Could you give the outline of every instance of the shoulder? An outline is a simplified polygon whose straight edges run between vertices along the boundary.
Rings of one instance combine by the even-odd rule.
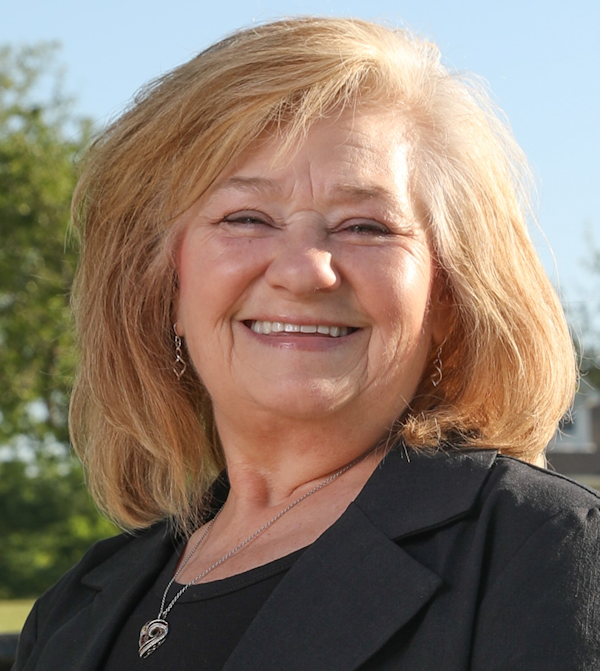
[[[433,452],[397,450],[389,455],[356,502],[367,516],[391,538],[398,540],[436,530],[444,534],[448,542],[467,543],[464,549],[472,542],[481,548],[489,563],[498,568],[515,558],[524,548],[545,545],[549,548],[562,547],[565,560],[570,556],[574,562],[600,552],[600,494],[561,475],[500,454],[492,449],[469,450],[450,449]],[[571,552],[565,543],[567,537],[571,546]]]
[[[474,668],[515,668],[560,668],[597,669],[600,643],[600,496],[596,492],[555,473],[500,455],[490,470],[490,477],[482,489],[478,510],[479,530],[483,539],[485,567],[478,623],[479,634],[474,654]]]
[[[592,523],[597,522],[600,509],[600,494],[564,476],[503,455],[498,455],[490,470],[489,476],[481,491],[480,506],[496,519],[506,516],[515,526],[524,527],[526,531],[531,531],[553,520],[555,525],[563,523],[574,524],[576,519],[582,519]]]
[[[491,470],[488,489],[494,489],[498,496],[518,507],[529,504],[549,511],[558,512],[570,507],[586,506],[599,508],[600,504],[600,493],[555,472],[535,466],[512,457],[498,454]]]
[[[166,521],[134,534],[121,534],[95,543],[85,554],[79,562],[37,600],[21,634],[17,655],[17,669],[22,668],[35,646],[48,639],[64,625],[75,617],[90,605],[99,591],[103,590],[103,585],[112,581],[120,574],[125,575],[124,579],[134,583],[140,573],[136,567],[142,558],[147,572],[151,572],[154,564],[160,565],[167,548],[172,548],[173,540]]]
[[[173,540],[168,523],[163,521],[143,530],[132,533],[123,533],[97,542],[91,546],[78,563],[71,568],[61,579],[41,596],[37,605],[43,611],[59,602],[70,601],[79,591],[100,590],[105,582],[114,574],[130,569],[137,557],[143,557],[146,563],[151,564],[153,557],[164,553],[164,547],[173,548]]]
[[[113,612],[115,603],[127,589],[148,579],[162,566],[165,558],[173,549],[174,539],[166,522],[162,522],[135,534],[123,534],[97,542],[86,553],[79,562],[37,600],[20,636],[14,669],[21,669],[41,652],[48,640],[77,620],[93,602],[99,591],[113,583]]]
[[[480,533],[506,535],[508,549],[552,518],[577,514],[587,516],[597,514],[600,506],[600,495],[564,477],[500,454],[494,449],[465,450],[455,449],[428,451],[400,447],[387,454],[355,502],[362,512],[391,538],[399,539],[433,529],[447,528],[460,524],[478,528]]]
[[[71,585],[82,582],[86,583],[86,577],[109,563],[119,564],[118,557],[123,554],[124,561],[126,556],[138,546],[148,546],[153,545],[155,540],[168,534],[167,522],[161,522],[146,529],[131,533],[123,533],[99,541],[93,544],[76,564],[54,585],[39,599],[43,601],[55,597]]]
[[[489,575],[496,575],[500,586],[505,579],[517,571],[524,580],[535,582],[539,579],[551,576],[546,585],[568,580],[570,584],[587,582],[594,585],[592,594],[598,595],[600,572],[597,565],[600,554],[600,494],[563,476],[509,457],[497,456],[482,490],[474,512],[480,532],[487,539]]]

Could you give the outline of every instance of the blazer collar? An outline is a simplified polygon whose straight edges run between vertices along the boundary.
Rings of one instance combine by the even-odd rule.
[[[470,510],[483,485],[496,458],[497,451],[493,449],[440,451],[418,451],[407,449],[402,443],[387,454],[367,482],[354,503],[371,522],[390,539],[396,539],[445,524]],[[176,546],[181,540],[170,534],[166,523],[159,523],[133,540],[121,551],[83,576],[82,583],[99,590],[106,588],[121,592],[147,576],[153,578],[165,564]],[[221,476],[216,483],[212,496],[213,514],[225,502],[228,489],[226,477]]]
[[[401,443],[384,458],[357,498],[355,503],[371,521],[391,539],[398,539],[414,533],[437,527],[461,516],[471,509],[497,457],[497,451],[489,449],[476,450],[428,451],[410,450]]]
[[[161,522],[131,538],[130,542],[121,550],[83,576],[81,580],[82,584],[100,591],[107,589],[119,593],[126,593],[138,583],[153,580],[157,572],[161,570],[170,558],[175,549],[181,540],[174,536],[165,522]]]
[[[490,450],[456,452],[418,453],[401,448],[390,451],[342,517],[303,553],[264,605],[225,665],[224,671],[242,671],[259,667],[262,671],[305,670],[350,671],[357,668],[428,603],[443,583],[440,577],[408,555],[394,540],[451,522],[469,512],[488,475],[497,453]],[[96,671],[124,621],[173,553],[175,540],[163,523],[135,538],[113,556],[83,576],[82,584],[99,592],[94,599],[54,634],[54,643],[43,652],[38,669]],[[86,636],[81,645],[72,645]]]

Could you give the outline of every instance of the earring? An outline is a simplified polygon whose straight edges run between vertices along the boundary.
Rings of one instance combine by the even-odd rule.
[[[437,355],[434,363],[435,373],[431,377],[432,386],[437,387],[442,380],[443,374],[442,367],[443,367],[441,355],[442,355],[442,345],[440,345],[437,351]]]
[[[173,368],[173,370],[179,381],[183,375],[186,371],[187,365],[185,361],[182,356],[182,340],[177,331],[177,325],[176,322],[173,326],[174,333],[175,357]]]

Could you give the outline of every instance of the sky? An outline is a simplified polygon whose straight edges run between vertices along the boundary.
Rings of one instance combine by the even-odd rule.
[[[537,214],[543,234],[533,229],[532,236],[547,272],[560,290],[564,303],[572,316],[583,303],[592,306],[600,284],[587,269],[593,238],[600,249],[600,43],[597,30],[600,21],[599,0],[505,0],[501,2],[458,0],[242,0],[67,0],[0,0],[0,43],[21,44],[57,39],[62,45],[60,60],[66,71],[66,89],[76,97],[76,111],[102,125],[119,113],[141,85],[185,61],[232,30],[283,16],[310,14],[364,18],[396,26],[406,26],[438,43],[445,63],[456,70],[477,73],[488,82],[494,97],[508,117],[516,137],[530,160],[538,187]]]

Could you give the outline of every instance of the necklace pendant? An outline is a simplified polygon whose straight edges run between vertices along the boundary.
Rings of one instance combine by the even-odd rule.
[[[147,622],[141,629],[139,640],[139,654],[140,658],[146,658],[158,648],[165,640],[168,634],[169,627],[167,621],[162,619],[156,619]]]

